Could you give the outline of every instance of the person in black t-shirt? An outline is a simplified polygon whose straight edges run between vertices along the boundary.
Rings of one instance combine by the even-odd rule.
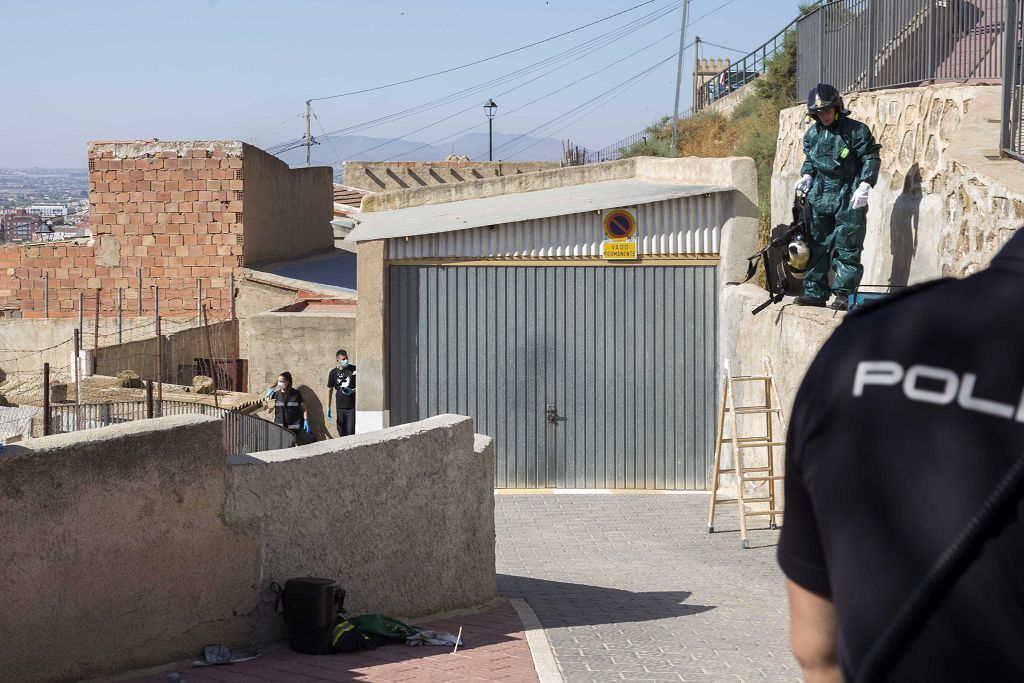
[[[818,355],[804,379],[794,405],[786,453],[785,518],[777,558],[788,579],[794,652],[809,682],[853,679],[877,640],[907,598],[977,511],[1024,449],[1024,229],[1010,239],[988,269],[963,280],[939,280],[851,313]],[[1024,673],[1024,504],[1017,500],[1016,516],[988,541],[946,593],[938,595],[926,620],[908,636],[884,681],[1023,681]]]
[[[356,366],[349,362],[347,351],[340,348],[336,353],[336,367],[331,369],[327,381],[327,418],[331,417],[332,396],[337,392],[335,408],[337,413],[337,425],[339,436],[351,435],[355,433],[355,408]]]

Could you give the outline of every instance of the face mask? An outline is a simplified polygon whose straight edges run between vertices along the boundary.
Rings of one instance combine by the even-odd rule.
[[[279,391],[285,389],[285,383],[279,381],[276,385],[276,387]]]
[[[340,366],[344,368],[344,367],[348,367],[349,363],[350,362],[346,359],[344,359],[340,361]]]

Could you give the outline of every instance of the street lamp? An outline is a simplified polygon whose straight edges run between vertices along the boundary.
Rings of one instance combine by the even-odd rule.
[[[498,105],[490,98],[487,103],[484,105],[485,113],[488,119],[489,129],[489,161],[493,161],[493,120]]]

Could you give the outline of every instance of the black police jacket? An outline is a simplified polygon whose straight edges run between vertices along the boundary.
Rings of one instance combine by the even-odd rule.
[[[948,544],[972,517],[1024,447],[1024,232],[1018,232],[984,271],[962,280],[943,280],[850,314],[819,354],[804,379],[793,408],[786,453],[785,516],[778,552],[779,564],[790,579],[806,589],[831,598],[838,614],[840,663],[847,677],[853,676],[879,634]],[[977,557],[904,652],[892,672],[891,681],[929,681],[1024,680],[1024,508],[1020,506],[1015,519]]]
[[[286,391],[278,391],[274,393],[275,405],[275,423],[288,429],[295,430],[301,429],[303,421],[303,411],[301,393],[293,388]]]

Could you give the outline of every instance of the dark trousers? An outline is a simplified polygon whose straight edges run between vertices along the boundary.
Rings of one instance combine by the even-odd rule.
[[[355,434],[355,409],[337,409],[337,425],[339,436],[346,436]]]

